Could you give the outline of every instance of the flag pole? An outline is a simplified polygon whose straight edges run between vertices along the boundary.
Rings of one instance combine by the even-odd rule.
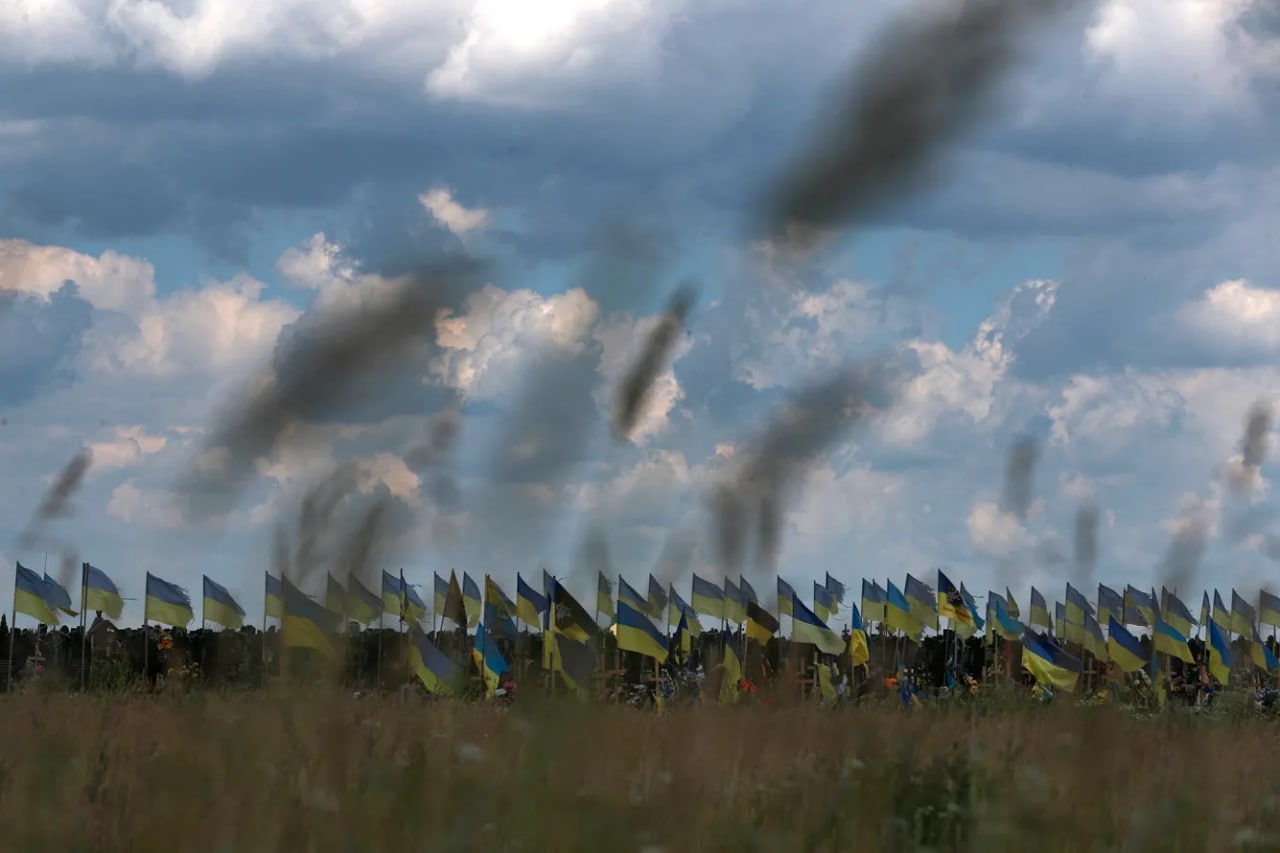
[[[13,604],[9,627],[8,652],[8,660],[6,672],[5,689],[6,693],[10,690],[12,681],[13,650],[16,634],[16,585],[17,581],[16,562],[15,563],[15,578]]]
[[[149,647],[150,643],[149,632],[149,621],[146,614],[145,597],[144,598],[144,613],[143,630],[144,652],[144,683],[149,691],[151,686],[149,666]],[[148,572],[146,576],[147,585],[149,588],[150,573]]]
[[[87,595],[87,578],[88,562],[82,562],[82,576],[80,617],[82,645],[81,650],[81,669],[80,688],[83,693],[85,687],[86,675],[88,667],[88,660],[86,656],[87,642],[87,616],[85,602]]]

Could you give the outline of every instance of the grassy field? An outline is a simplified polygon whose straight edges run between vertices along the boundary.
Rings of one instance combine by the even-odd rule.
[[[891,706],[842,710],[703,706],[675,709],[664,717],[619,707],[528,700],[506,714],[476,705],[315,693],[280,696],[196,694],[171,696],[21,695],[0,699],[0,818],[10,850],[250,851],[679,850],[1111,850],[1192,851],[1277,849],[1280,829],[1280,729],[1260,720],[1135,719],[1115,709],[1025,705],[998,713],[926,708],[909,714]]]

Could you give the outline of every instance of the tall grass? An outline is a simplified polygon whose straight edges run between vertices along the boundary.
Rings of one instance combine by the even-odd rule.
[[[285,695],[198,693],[170,696],[21,695],[0,699],[0,823],[9,850],[247,851],[516,850],[886,850],[1263,850],[1280,845],[1280,731],[1261,721],[1137,720],[1111,708],[1023,707],[993,714],[931,708],[909,714],[891,706],[826,711],[805,707],[687,707],[661,717],[634,709],[528,699],[506,714],[475,704],[352,697],[320,691]]]

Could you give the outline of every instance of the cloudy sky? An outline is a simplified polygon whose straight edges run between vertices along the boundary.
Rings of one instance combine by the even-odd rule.
[[[806,251],[762,235],[759,224],[780,178],[821,142],[850,94],[852,71],[879,46],[892,19],[954,4],[827,0],[554,0],[532,5],[506,0],[10,0],[0,6],[0,167],[0,583],[9,584],[14,561],[55,574],[63,560],[87,559],[117,579],[137,620],[147,570],[197,591],[204,572],[236,591],[253,619],[278,526],[292,547],[312,537],[307,584],[313,589],[369,505],[387,508],[372,562],[423,584],[452,566],[508,584],[545,566],[585,594],[591,576],[581,543],[599,530],[614,568],[638,586],[652,568],[686,588],[691,568],[715,577],[720,563],[706,496],[738,473],[779,406],[808,384],[845,364],[894,364],[891,399],[827,443],[782,493],[780,572],[803,591],[813,578],[932,577],[939,566],[980,594],[997,585],[1061,596],[1064,582],[1170,585],[1256,588],[1280,575],[1270,459],[1248,465],[1242,444],[1250,406],[1280,398],[1280,17],[1266,0],[1099,0],[1024,33],[1017,60],[980,113],[842,229]],[[462,256],[477,264],[445,290],[424,338],[394,349],[395,370],[378,370],[288,423],[249,465],[244,486],[213,509],[192,478],[219,468],[221,432],[249,394],[289,372],[290,355],[334,321],[377,305],[404,275]],[[614,390],[676,287],[689,282],[700,294],[688,326],[627,439],[609,429]],[[353,490],[314,536],[298,535],[302,496],[345,462]],[[87,446],[94,461],[66,516],[31,524],[38,503],[67,461]],[[1028,503],[1013,499],[1005,484],[1008,451],[1026,436],[1038,442]],[[1098,506],[1096,566],[1077,560],[1076,511]],[[768,588],[763,561],[749,558],[746,576]]]

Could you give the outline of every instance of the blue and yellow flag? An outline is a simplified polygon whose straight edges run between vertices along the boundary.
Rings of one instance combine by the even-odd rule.
[[[1055,614],[1054,624],[1050,629],[1059,640],[1065,641],[1066,635],[1067,621],[1065,615],[1065,606],[1060,602],[1055,604]]]
[[[1127,624],[1142,627],[1149,627],[1154,624],[1156,607],[1154,596],[1136,589],[1131,585],[1127,585],[1123,597],[1123,621]]]
[[[939,626],[937,606],[937,595],[928,585],[908,574],[906,580],[903,592],[909,604],[910,612],[922,627],[929,627],[936,631]]]
[[[746,599],[739,587],[726,577],[723,583],[724,607],[725,617],[730,624],[740,624],[746,621]]]
[[[303,593],[287,579],[283,577],[281,584],[283,594],[284,614],[281,627],[282,643],[285,648],[309,648],[319,651],[331,660],[336,660],[339,656],[337,637],[340,617]]]
[[[975,630],[981,630],[985,627],[985,622],[981,615],[974,599],[962,582],[960,589],[961,597],[969,611]]]
[[[384,612],[398,617],[403,615],[404,609],[404,601],[403,578],[383,570],[381,589]]]
[[[433,572],[433,614],[440,615],[444,613],[449,591],[449,582],[438,574],[438,572]]]
[[[51,600],[51,590],[37,573],[17,563],[15,577],[14,608],[16,612],[28,615],[47,625],[57,625],[59,621],[54,604]]]
[[[653,624],[644,612],[636,609],[627,601],[619,599],[617,607],[616,637],[619,650],[638,653],[655,659],[661,663],[667,659],[668,653],[666,637]]]
[[[857,606],[850,602],[850,631],[849,650],[852,666],[859,666],[867,662],[870,656],[866,631]]]
[[[959,591],[949,577],[939,569],[937,573],[938,590],[937,595],[937,612],[938,616],[947,618],[953,630],[960,624],[972,624],[972,616]]]
[[[702,627],[698,619],[696,611],[686,602],[682,599],[672,584],[669,589],[668,621],[678,623],[683,618],[691,636],[695,638],[700,636],[702,632]]]
[[[367,625],[379,620],[383,612],[383,600],[366,587],[353,575],[348,580],[346,602],[347,600],[347,616],[354,620]]]
[[[726,615],[723,589],[693,573],[692,577],[691,604],[697,613],[725,621]]]
[[[1280,597],[1262,589],[1259,594],[1259,605],[1258,618],[1260,623],[1275,626],[1280,626]]]
[[[146,591],[144,609],[144,620],[180,627],[186,627],[193,619],[193,612],[188,594],[179,587],[147,572],[146,577]]]
[[[1109,660],[1106,639],[1099,624],[1093,615],[1086,612],[1082,643],[1083,647],[1097,659],[1104,662]]]
[[[1112,661],[1116,663],[1123,672],[1130,673],[1142,670],[1146,666],[1147,658],[1138,639],[1128,632],[1114,614],[1110,619],[1108,630],[1107,650]]]
[[[1041,593],[1033,586],[1030,591],[1030,610],[1028,624],[1052,630],[1053,623],[1050,617],[1046,601]]]
[[[401,576],[405,595],[405,617],[406,621],[414,622],[422,620],[427,614],[427,607],[416,587],[403,579],[403,572]]]
[[[43,576],[44,583],[49,590],[49,601],[57,608],[68,615],[74,617],[79,615],[78,611],[73,610],[71,596],[68,590],[46,572]]]
[[[1025,626],[1009,613],[1007,596],[1002,597],[997,593],[990,593],[991,599],[994,603],[994,611],[992,615],[992,628],[995,634],[1009,641],[1019,641],[1027,632]]]
[[[410,644],[409,664],[412,670],[419,678],[428,692],[437,695],[453,695],[459,682],[461,673],[459,667],[435,646],[417,622],[411,622],[409,626]]]
[[[791,602],[794,597],[794,590],[792,586],[780,576],[776,580],[776,604],[779,616],[791,616]]]
[[[758,597],[754,589],[744,577],[739,575],[739,586],[742,596],[745,605],[754,602],[759,603]]]
[[[1162,619],[1157,611],[1153,633],[1153,647],[1155,652],[1169,655],[1177,658],[1186,663],[1195,663],[1194,657],[1189,648],[1187,638],[1171,624]]]
[[[1020,617],[1020,609],[1010,590],[1006,587],[1005,595],[1007,615],[1017,621]]]
[[[1068,581],[1066,585],[1065,600],[1065,615],[1067,622],[1074,625],[1083,626],[1085,615],[1094,616],[1094,610],[1082,593],[1075,589]]]
[[[1189,637],[1193,633],[1196,622],[1183,602],[1172,592],[1162,586],[1161,591],[1161,618],[1185,637]]]
[[[202,617],[206,621],[212,621],[230,630],[237,630],[241,628],[246,614],[244,610],[226,588],[211,579],[206,575],[203,579]]]
[[[830,593],[833,600],[837,605],[844,603],[847,592],[845,585],[831,576],[828,571],[825,575],[825,588]]]
[[[284,614],[283,595],[280,580],[265,571],[264,616],[282,619]]]
[[[516,607],[487,573],[485,579],[484,625],[490,634],[498,638],[515,639],[518,635],[514,620]]]
[[[326,573],[325,607],[345,620],[347,609],[347,594],[341,583],[330,573]]]
[[[598,571],[597,590],[597,602],[596,606],[598,614],[603,614],[612,620],[615,616],[615,609],[613,601],[613,589],[611,583],[602,571]]]
[[[531,626],[540,626],[547,607],[547,601],[545,596],[529,586],[518,572],[517,579],[517,614],[522,621]]]
[[[674,650],[678,651],[682,659],[687,660],[691,652],[692,646],[692,635],[690,630],[688,617],[686,613],[681,612],[674,637],[672,643]]]
[[[462,582],[463,603],[467,618],[468,627],[473,627],[479,623],[483,610],[481,592],[475,581],[464,571]]]
[[[1231,628],[1235,633],[1247,636],[1251,634],[1257,621],[1256,610],[1233,589],[1232,594],[1231,619]]]
[[[835,601],[826,587],[815,581],[813,584],[813,591],[814,603],[813,610],[820,620],[828,621],[836,607]]]
[[[1082,667],[1079,659],[1069,654],[1046,637],[1025,631],[1022,637],[1022,666],[1032,673],[1040,684],[1070,692],[1075,690]]]
[[[1223,632],[1216,623],[1209,622],[1208,626],[1209,640],[1208,646],[1209,656],[1209,669],[1214,678],[1224,685],[1228,684],[1233,661],[1230,645]]]
[[[111,579],[101,570],[85,562],[82,566],[82,610],[104,613],[108,619],[115,620],[120,618],[124,604],[118,589]]]
[[[918,621],[912,613],[910,605],[903,594],[891,581],[887,581],[887,585],[884,626],[893,631],[901,631],[912,639],[918,639],[922,633],[922,628]]]
[[[492,696],[501,683],[501,678],[508,670],[508,664],[501,652],[497,642],[481,623],[477,626],[472,653],[473,659],[486,687],[486,696]]]
[[[1100,625],[1109,625],[1112,615],[1120,622],[1124,617],[1124,606],[1123,597],[1116,591],[1100,583],[1098,587],[1098,609],[1097,620]]]
[[[877,622],[884,623],[886,619],[885,611],[886,595],[884,590],[879,586],[877,582],[864,579],[862,583],[862,594],[861,615],[868,622]]]
[[[666,592],[662,586],[651,573],[648,580],[648,594],[646,603],[649,614],[656,619],[663,619],[666,611],[668,602]]]
[[[1252,626],[1250,634],[1251,638],[1251,655],[1255,666],[1269,674],[1275,672],[1280,666],[1276,657],[1261,638],[1256,626]]]
[[[625,602],[634,609],[648,614],[648,605],[647,598],[643,596],[619,574],[617,585],[618,592],[617,597],[618,601]]]
[[[1211,619],[1217,624],[1223,632],[1228,634],[1232,632],[1232,619],[1230,610],[1227,608],[1221,597],[1219,592],[1215,589],[1213,611]]]
[[[792,628],[792,643],[811,643],[821,651],[828,654],[838,655],[844,651],[845,645],[841,637],[797,598],[793,599]]]

